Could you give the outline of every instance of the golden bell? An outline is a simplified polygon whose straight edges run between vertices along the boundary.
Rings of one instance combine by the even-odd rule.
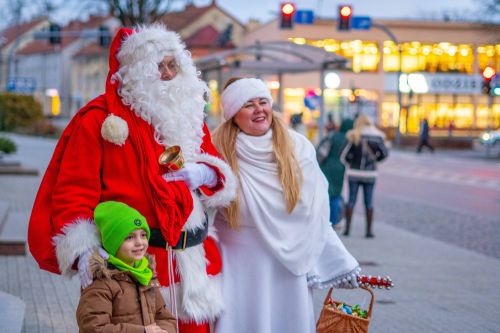
[[[180,146],[175,145],[167,148],[159,157],[159,164],[164,166],[171,171],[176,171],[182,168],[184,164],[184,160]]]

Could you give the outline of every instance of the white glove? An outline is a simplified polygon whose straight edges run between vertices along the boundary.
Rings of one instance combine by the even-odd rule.
[[[93,281],[93,278],[91,273],[90,270],[89,260],[93,252],[93,249],[88,249],[83,253],[79,256],[78,265],[78,274],[80,281],[81,287],[84,289],[90,285]]]
[[[184,181],[190,190],[194,190],[203,185],[210,187],[214,187],[217,183],[217,175],[215,171],[207,165],[200,163],[186,163],[183,168],[177,171],[164,174],[163,177],[166,181]]]

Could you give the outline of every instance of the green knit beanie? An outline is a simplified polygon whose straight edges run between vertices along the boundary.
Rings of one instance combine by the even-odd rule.
[[[150,231],[146,219],[138,211],[123,203],[114,201],[106,201],[97,205],[94,212],[94,221],[101,235],[101,239],[104,249],[110,254],[114,256],[127,236],[132,232],[138,229],[142,229],[146,231],[148,241],[150,237]]]

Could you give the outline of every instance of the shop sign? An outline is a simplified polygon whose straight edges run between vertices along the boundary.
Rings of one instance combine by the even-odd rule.
[[[418,75],[424,78],[428,88],[426,94],[456,94],[479,95],[481,94],[481,85],[482,79],[481,75],[453,74],[438,74],[418,73]],[[396,92],[397,88],[396,81],[397,83],[397,74],[391,74],[385,74],[385,91],[390,92]],[[409,85],[411,89],[411,81]],[[418,93],[418,90],[413,92]]]

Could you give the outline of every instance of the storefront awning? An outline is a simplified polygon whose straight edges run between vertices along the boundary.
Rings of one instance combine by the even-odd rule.
[[[258,43],[212,54],[196,60],[196,66],[204,74],[211,71],[234,69],[241,73],[246,73],[254,75],[298,73],[315,71],[347,69],[348,60],[334,53],[328,52],[320,48],[308,45],[301,45],[285,41],[275,41]]]

